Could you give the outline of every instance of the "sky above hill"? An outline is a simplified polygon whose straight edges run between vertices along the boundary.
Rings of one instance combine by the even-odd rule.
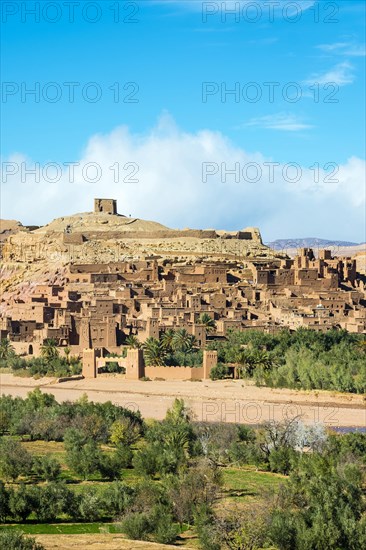
[[[39,2],[2,1],[2,168],[1,217],[29,224],[45,223],[58,216],[91,210],[93,197],[117,198],[120,213],[159,221],[171,227],[213,227],[231,230],[258,225],[266,241],[300,235],[365,242],[365,0],[303,0],[200,2],[195,0],[75,1]]]

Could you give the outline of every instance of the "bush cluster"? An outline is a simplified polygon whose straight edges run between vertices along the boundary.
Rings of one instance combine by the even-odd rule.
[[[259,385],[264,385],[297,389],[319,389],[366,394],[366,341],[364,335],[351,334],[346,331],[333,329],[325,333],[307,329],[299,329],[294,332],[282,330],[274,335],[252,330],[242,331],[231,331],[224,342],[210,342],[209,347],[218,351],[218,358],[221,365],[212,371],[211,377],[215,379],[228,377],[223,365],[232,364],[237,365],[241,378],[253,378]]]
[[[342,435],[326,432],[321,425],[305,426],[298,417],[283,422],[267,422],[256,428],[231,424],[195,422],[183,401],[177,398],[163,421],[143,422],[140,415],[109,403],[101,404],[91,403],[84,397],[77,402],[57,404],[54,397],[35,390],[25,399],[4,396],[0,398],[0,413],[2,436],[0,444],[0,473],[4,480],[0,484],[0,522],[37,521],[41,522],[114,520],[129,538],[153,541],[163,544],[174,543],[187,524],[195,528],[202,549],[269,548],[280,550],[316,550],[328,548],[345,548],[353,550],[366,547],[366,505],[364,493],[366,462],[366,433],[353,433]],[[223,471],[226,466],[238,468],[250,465],[287,476],[277,496],[268,498],[265,504],[253,504],[246,514],[232,512],[217,504],[223,496]],[[19,436],[26,437],[63,440],[67,466],[81,479],[113,480],[108,484],[81,484],[77,492],[63,480],[59,462],[51,456],[33,456],[19,440]],[[121,480],[123,468],[133,468],[136,481],[131,485]]]

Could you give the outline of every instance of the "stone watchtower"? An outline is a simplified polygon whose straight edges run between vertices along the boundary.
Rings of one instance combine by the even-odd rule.
[[[144,366],[143,351],[140,349],[127,349],[126,370],[126,379],[131,380],[138,380],[143,377],[145,373],[144,370]]]
[[[94,201],[94,213],[105,213],[115,215],[117,214],[117,201],[113,199],[105,199],[95,198]]]
[[[211,369],[217,366],[218,360],[218,355],[217,351],[213,350],[204,350],[203,355],[203,379],[205,380],[210,379],[210,375]]]
[[[96,378],[97,376],[96,356],[97,356],[95,349],[88,348],[83,350],[82,361],[82,374],[84,378]]]

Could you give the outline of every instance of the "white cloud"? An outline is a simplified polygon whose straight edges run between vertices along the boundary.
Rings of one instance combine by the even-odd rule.
[[[323,51],[328,53],[332,53],[338,55],[344,55],[350,57],[362,57],[366,56],[366,50],[365,45],[357,44],[350,42],[339,42],[331,44],[322,44],[317,46],[317,48]]]
[[[259,226],[265,239],[270,240],[281,237],[314,236],[359,241],[363,239],[365,224],[365,160],[351,157],[328,182],[324,171],[320,170],[318,184],[313,170],[307,167],[263,164],[274,161],[258,153],[250,153],[236,146],[221,133],[204,130],[194,133],[187,133],[178,128],[168,115],[164,115],[155,128],[145,135],[133,135],[127,127],[120,127],[105,135],[99,134],[91,137],[81,158],[63,160],[79,162],[73,182],[66,169],[59,181],[51,183],[52,171],[42,173],[38,183],[31,174],[22,180],[20,166],[23,161],[29,169],[33,163],[19,154],[5,160],[20,169],[13,177],[8,176],[2,190],[2,217],[16,219],[28,224],[46,223],[55,217],[92,210],[94,197],[109,197],[118,199],[119,213],[158,221],[172,227],[182,227],[238,229],[248,226]],[[102,171],[102,177],[97,183],[88,183],[81,174],[87,163],[98,163]],[[117,161],[120,165],[120,179],[116,181],[112,167]],[[225,176],[223,168],[229,170],[239,169],[238,182],[230,173]],[[216,174],[202,178],[203,166]],[[136,163],[139,172],[129,177],[135,166],[127,163]],[[271,165],[274,171],[274,180],[270,178]],[[88,173],[90,179],[94,173],[92,168]],[[291,182],[297,174],[300,180]]]
[[[298,131],[311,128],[314,126],[305,123],[298,117],[292,114],[278,113],[279,114],[270,115],[254,118],[245,124],[247,126],[256,126],[261,128],[270,129],[280,130],[285,131]]]
[[[323,84],[327,84],[331,83],[336,85],[341,86],[353,83],[355,78],[353,71],[353,65],[347,62],[343,62],[338,64],[328,71],[324,73],[313,74],[310,78],[302,82],[307,85],[312,85],[315,83]]]

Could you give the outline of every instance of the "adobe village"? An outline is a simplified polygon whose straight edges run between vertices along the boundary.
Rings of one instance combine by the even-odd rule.
[[[157,223],[118,215],[116,200],[94,199],[94,212],[57,219],[44,227],[28,228],[17,225],[2,231],[2,260],[1,339],[8,339],[17,354],[37,357],[45,341],[52,340],[60,351],[65,347],[70,354],[82,357],[84,377],[95,377],[110,355],[120,355],[125,346],[134,342],[142,344],[172,331],[184,331],[194,339],[195,347],[205,350],[209,341],[225,339],[230,331],[252,329],[273,333],[284,327],[293,330],[303,327],[323,331],[336,327],[355,333],[366,334],[365,282],[366,278],[361,255],[354,257],[332,257],[330,250],[319,250],[316,258],[312,249],[301,249],[293,260],[264,246],[258,228],[248,228],[235,232],[208,230],[171,230]],[[136,379],[144,376],[169,380],[206,379],[217,362],[215,351],[204,351],[202,367],[145,365],[141,349],[134,344],[118,363],[126,369],[126,378]]]

